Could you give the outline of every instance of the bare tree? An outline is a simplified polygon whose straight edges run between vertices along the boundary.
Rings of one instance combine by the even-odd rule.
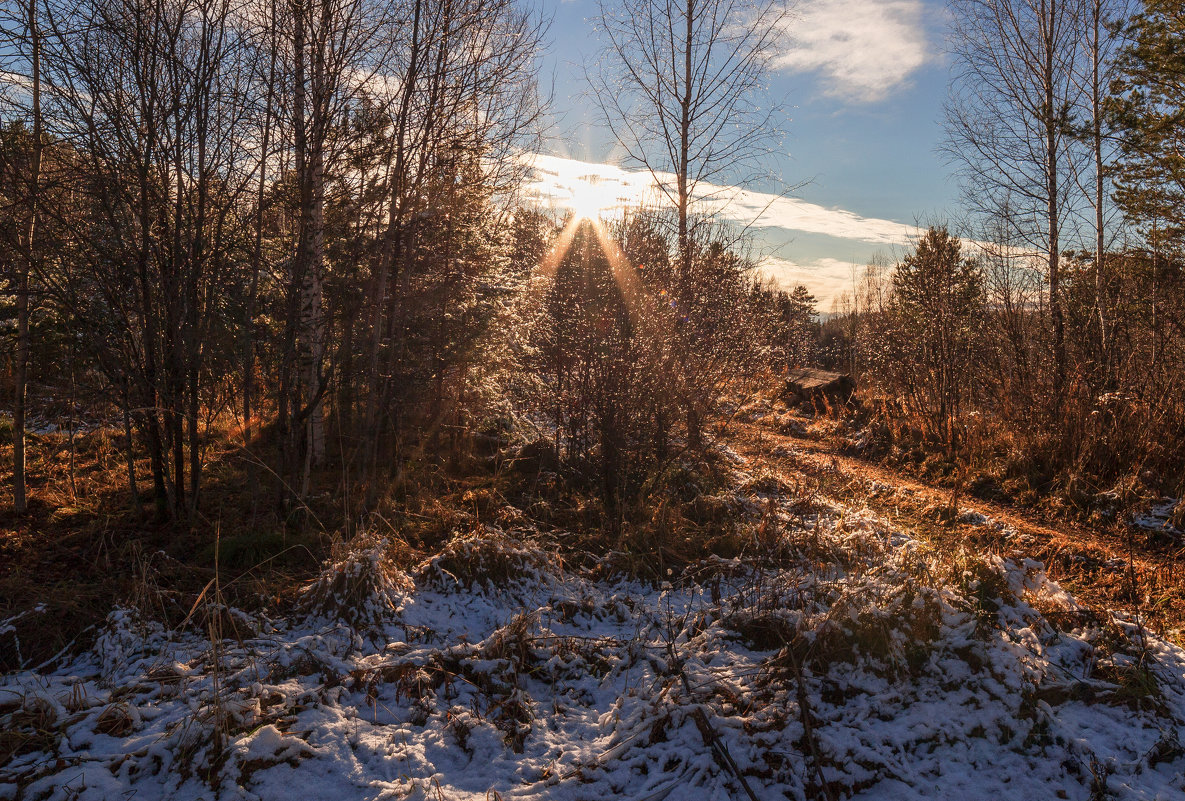
[[[13,400],[13,488],[14,510],[21,515],[27,510],[25,445],[26,399],[30,353],[30,278],[36,271],[38,254],[37,229],[39,208],[43,145],[43,124],[41,106],[41,39],[37,15],[36,0],[28,0],[25,7],[25,34],[23,42],[27,49],[28,83],[32,137],[26,180],[25,202],[27,219],[20,244],[21,262],[16,275],[17,344],[15,354]]]
[[[255,194],[254,234],[247,287],[247,297],[243,329],[242,402],[244,447],[250,447],[252,439],[256,374],[256,342],[255,329],[259,303],[261,277],[264,265],[264,210],[270,174],[268,168],[272,156],[276,103],[276,88],[279,57],[279,0],[268,0],[263,13],[263,21],[256,32],[264,58],[255,61],[258,70],[266,63],[266,79],[260,72],[260,78],[266,81],[263,115],[260,124],[260,145],[258,157],[258,181]],[[254,488],[257,480],[257,466],[253,460],[249,460],[249,482]]]
[[[1083,138],[1089,145],[1092,158],[1093,185],[1088,189],[1094,213],[1095,311],[1098,327],[1098,351],[1105,383],[1110,381],[1111,370],[1108,325],[1108,300],[1106,290],[1106,254],[1108,247],[1108,205],[1110,201],[1111,187],[1108,171],[1114,160],[1117,144],[1107,119],[1106,106],[1122,41],[1120,22],[1130,16],[1132,4],[1129,0],[1083,0],[1082,41],[1083,56],[1079,81],[1089,106],[1089,122],[1083,126]]]
[[[487,211],[500,204],[504,210],[525,173],[519,153],[534,140],[541,107],[532,73],[547,25],[535,14],[518,8],[514,0],[414,0],[392,67],[399,86],[390,110],[392,117],[391,151],[388,155],[385,225],[376,245],[370,307],[371,334],[366,362],[368,394],[365,441],[360,453],[364,480],[375,472],[378,454],[392,443],[398,407],[408,399],[407,363],[418,253],[427,229],[453,212],[454,200],[479,190],[487,196]]]
[[[778,138],[778,126],[770,124],[779,110],[761,97],[775,55],[775,39],[785,15],[785,5],[771,0],[648,0],[615,4],[602,0],[598,10],[607,42],[600,72],[589,77],[604,119],[629,158],[646,169],[662,193],[677,209],[677,243],[680,272],[686,274],[690,268],[692,210],[699,186],[718,178],[739,185],[753,176],[747,172]]]
[[[1048,280],[1054,356],[1054,404],[1063,403],[1066,374],[1065,316],[1063,311],[1061,253],[1066,241],[1063,230],[1081,197],[1074,194],[1075,159],[1081,156],[1071,118],[1081,106],[1084,91],[1075,76],[1081,54],[1081,0],[954,0],[954,53],[957,65],[946,117],[949,150],[963,169],[966,198],[974,210],[995,216],[1007,209],[1006,223],[1016,241],[1022,242],[1044,261]]]
[[[58,211],[78,248],[71,268],[45,275],[45,290],[88,336],[85,344],[143,434],[148,447],[158,512],[180,520],[192,516],[197,508],[204,447],[202,425],[219,368],[211,341],[222,336],[226,309],[239,299],[224,290],[236,274],[241,214],[255,168],[245,126],[255,85],[247,61],[252,55],[237,8],[222,0],[119,0],[39,4],[43,36],[42,75],[47,124],[58,141],[70,143],[78,155],[71,164],[76,206]]]
[[[675,210],[677,278],[675,288],[677,301],[690,319],[696,237],[693,229],[694,203],[702,198],[704,186],[715,180],[736,185],[750,181],[756,161],[778,137],[778,127],[772,123],[778,107],[761,100],[775,51],[774,44],[787,8],[775,0],[652,0],[615,4],[602,0],[599,9],[606,43],[600,72],[589,78],[605,121],[630,160],[642,166]],[[691,354],[701,343],[700,333],[685,325],[682,364],[687,367],[682,394],[689,444],[699,444],[699,420],[703,411]]]

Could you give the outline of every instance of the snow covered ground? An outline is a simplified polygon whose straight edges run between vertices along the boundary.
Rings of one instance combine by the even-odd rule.
[[[797,499],[784,484],[739,473],[731,501],[747,509],[753,541],[747,558],[705,560],[658,587],[616,575],[603,563],[574,567],[561,557],[577,536],[489,526],[458,535],[440,553],[406,573],[391,568],[378,541],[362,543],[307,590],[302,611],[277,620],[208,605],[194,614],[208,624],[169,632],[130,609],[113,610],[95,648],[53,671],[0,678],[0,760],[0,799],[583,799],[910,798],[1015,799],[1184,798],[1185,752],[1178,741],[1185,716],[1185,652],[1142,631],[1137,622],[1081,608],[1045,576],[1040,564],[935,552],[868,512],[821,499]]]
[[[1182,499],[1164,498],[1152,504],[1146,512],[1133,516],[1132,525],[1149,533],[1158,534],[1169,537],[1179,542],[1185,533],[1171,523],[1179,506],[1183,503]]]

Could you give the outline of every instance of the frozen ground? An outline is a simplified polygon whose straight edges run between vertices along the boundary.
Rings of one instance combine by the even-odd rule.
[[[1135,516],[1132,521],[1133,525],[1150,533],[1159,534],[1170,537],[1179,542],[1185,534],[1172,524],[1173,517],[1181,503],[1185,502],[1181,499],[1165,498],[1152,504],[1146,512]]]
[[[934,552],[867,512],[820,499],[796,498],[782,483],[740,474],[728,501],[749,519],[752,541],[748,558],[704,561],[659,587],[616,576],[601,563],[575,567],[562,561],[570,535],[488,527],[462,534],[406,575],[387,566],[380,543],[361,544],[306,591],[303,611],[284,619],[253,618],[203,601],[188,627],[170,632],[126,609],[114,610],[94,649],[53,671],[0,678],[0,761],[0,799],[510,799],[743,799],[813,798],[910,799],[1185,798],[1185,753],[1178,740],[1185,713],[1185,652],[1143,632],[1137,622],[1083,609],[1045,577],[1040,564]]]

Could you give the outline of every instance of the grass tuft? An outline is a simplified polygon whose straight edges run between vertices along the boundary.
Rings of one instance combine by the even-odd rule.
[[[356,630],[372,628],[391,618],[401,605],[404,595],[414,590],[414,582],[393,563],[392,552],[396,547],[390,541],[364,536],[357,539],[343,555],[326,565],[319,575],[301,590],[298,602],[299,611],[310,617],[342,622]]]

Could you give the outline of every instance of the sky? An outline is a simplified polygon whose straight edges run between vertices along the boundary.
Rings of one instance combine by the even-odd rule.
[[[820,311],[830,310],[832,299],[851,285],[855,271],[878,254],[894,257],[907,246],[918,225],[956,217],[958,197],[951,169],[939,150],[943,135],[941,121],[950,68],[944,50],[947,13],[942,0],[799,0],[779,35],[776,68],[770,83],[771,95],[785,106],[782,146],[767,167],[772,177],[742,193],[730,192],[731,202],[717,209],[724,217],[747,223],[759,217],[752,229],[765,271],[782,285],[804,284],[818,297]],[[623,163],[589,96],[584,72],[595,69],[602,44],[596,29],[596,0],[545,0],[552,21],[549,51],[543,60],[543,89],[552,89],[552,126],[537,165],[535,193],[558,207],[588,201],[589,187],[609,205],[614,197],[634,196],[647,182]]]

